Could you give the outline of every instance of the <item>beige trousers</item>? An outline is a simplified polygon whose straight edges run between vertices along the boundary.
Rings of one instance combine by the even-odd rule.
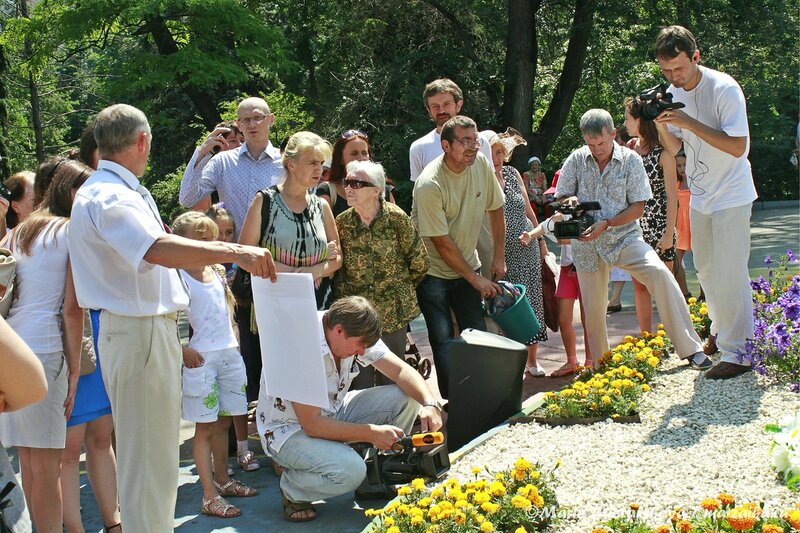
[[[116,434],[116,448],[121,520],[126,533],[173,532],[179,468],[179,436],[181,405],[181,351],[177,328],[176,314],[148,317],[126,317],[103,311],[100,316],[97,340],[103,378],[111,404]]]
[[[686,358],[702,350],[701,340],[695,331],[682,293],[673,275],[653,249],[643,241],[637,241],[623,248],[616,263],[611,266],[600,260],[598,272],[578,272],[579,283],[586,317],[585,330],[587,341],[596,360],[609,349],[607,334],[606,311],[608,302],[607,289],[611,267],[616,266],[626,271],[646,286],[656,303],[660,319],[680,358]]]

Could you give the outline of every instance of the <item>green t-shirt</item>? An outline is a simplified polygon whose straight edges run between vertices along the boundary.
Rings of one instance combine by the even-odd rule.
[[[460,173],[452,172],[444,162],[444,155],[438,157],[428,164],[415,182],[413,197],[412,219],[416,225],[426,247],[431,263],[428,275],[447,279],[455,279],[461,277],[440,256],[430,237],[449,235],[471,269],[478,269],[481,265],[475,250],[485,212],[504,207],[504,197],[491,165],[484,155],[479,154],[475,162]]]

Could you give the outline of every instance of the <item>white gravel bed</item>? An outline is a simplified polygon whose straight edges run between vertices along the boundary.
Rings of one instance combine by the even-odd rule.
[[[628,512],[630,502],[641,505],[639,513],[655,526],[665,522],[668,512],[678,506],[688,509],[698,509],[701,500],[725,492],[733,493],[739,501],[765,501],[765,514],[778,513],[800,499],[779,482],[771,466],[768,451],[773,436],[763,431],[764,426],[800,408],[800,395],[790,392],[787,386],[772,384],[751,372],[729,380],[708,380],[673,357],[662,364],[662,371],[654,381],[652,391],[646,394],[640,409],[642,424],[617,424],[609,421],[588,426],[549,427],[533,423],[510,426],[463,457],[451,468],[450,476],[465,480],[471,478],[470,467],[487,465],[492,471],[508,468],[520,455],[547,468],[560,461],[564,464],[555,472],[559,483],[556,490],[562,519],[550,530],[556,532],[587,532],[603,521]]]

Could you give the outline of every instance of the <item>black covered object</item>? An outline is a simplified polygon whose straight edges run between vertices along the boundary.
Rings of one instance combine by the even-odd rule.
[[[502,423],[521,410],[522,385],[524,368],[527,358],[527,347],[520,343],[494,334],[467,328],[458,338],[452,340],[450,349],[451,365],[449,379],[449,397],[447,427],[447,442],[450,450],[456,450],[479,435]]]

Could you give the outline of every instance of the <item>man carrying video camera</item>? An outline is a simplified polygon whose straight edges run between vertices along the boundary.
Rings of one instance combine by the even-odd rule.
[[[380,339],[381,327],[377,311],[364,297],[351,296],[338,299],[320,318],[322,349],[330,407],[325,409],[266,395],[266,388],[262,383],[257,412],[257,425],[263,448],[272,456],[276,474],[282,469],[280,488],[283,498],[284,517],[290,522],[305,522],[317,517],[312,502],[352,492],[360,485],[366,474],[366,466],[362,457],[345,443],[352,442],[368,442],[383,450],[389,449],[410,431],[419,413],[423,431],[436,431],[442,426],[441,407],[418,372],[390,351]],[[359,367],[371,365],[397,384],[354,391],[348,391],[352,381],[358,374]]]
[[[652,195],[641,157],[632,150],[617,144],[614,139],[616,132],[611,115],[603,109],[591,109],[581,117],[580,128],[587,145],[573,152],[564,163],[556,190],[556,197],[559,203],[575,206],[597,201],[600,205],[599,211],[593,211],[594,221],[573,243],[573,253],[586,315],[586,335],[592,354],[602,354],[609,350],[606,325],[607,289],[611,267],[616,266],[625,270],[646,286],[655,299],[661,320],[680,357],[687,360],[692,368],[705,369],[711,366],[711,361],[703,354],[700,340],[695,331],[681,292],[673,276],[653,249],[644,242],[637,220],[642,216],[645,203]]]
[[[752,202],[757,198],[750,165],[747,159],[749,148],[749,132],[744,95],[736,81],[728,75],[699,65],[700,55],[695,39],[690,31],[680,26],[672,26],[662,29],[656,40],[655,51],[663,75],[671,84],[668,89],[675,101],[686,105],[683,110],[665,110],[659,114],[656,123],[662,144],[674,155],[683,147],[686,157],[686,173],[691,192],[690,215],[692,234],[692,249],[699,280],[706,293],[708,308],[721,357],[720,362],[706,374],[707,378],[724,380],[750,370],[748,361],[739,361],[737,353],[745,353],[745,339],[753,337],[754,328],[748,266],[750,247],[750,219]]]

